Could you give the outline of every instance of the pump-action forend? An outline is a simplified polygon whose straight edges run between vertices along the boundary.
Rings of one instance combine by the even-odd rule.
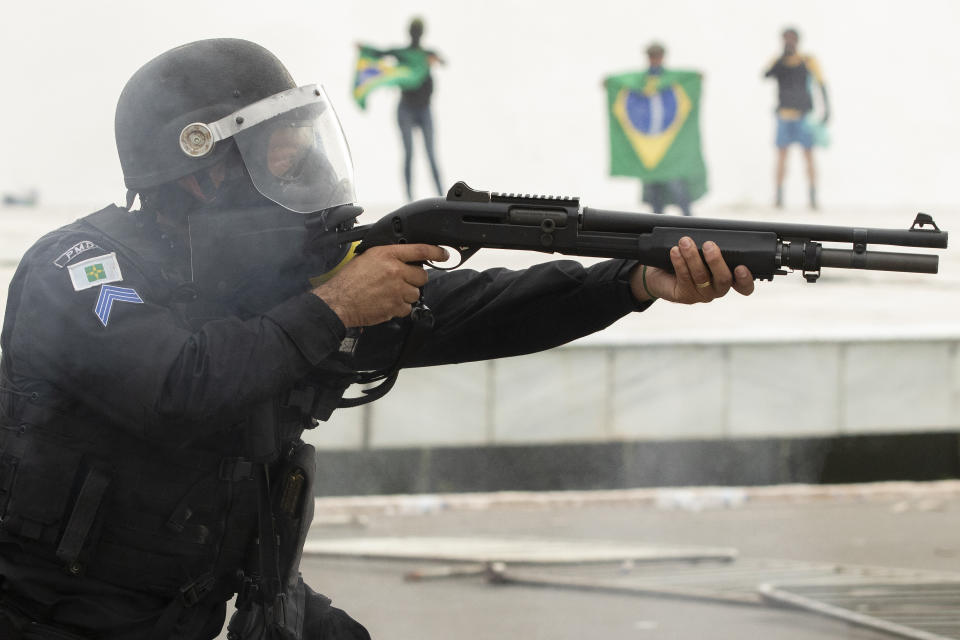
[[[339,243],[361,240],[358,253],[372,246],[402,243],[425,243],[453,248],[461,255],[455,269],[482,248],[514,249],[579,256],[637,259],[640,263],[673,271],[668,252],[684,235],[692,238],[699,248],[707,240],[716,242],[731,269],[744,264],[756,279],[769,280],[790,270],[801,271],[808,282],[816,282],[823,267],[926,273],[938,273],[938,255],[867,250],[869,245],[889,245],[938,249],[947,248],[948,233],[939,229],[930,216],[920,212],[908,230],[743,221],[610,211],[580,207],[579,198],[505,194],[474,190],[461,181],[452,187],[445,198],[428,198],[407,204],[370,225],[359,226],[338,235]],[[825,242],[846,244],[851,248],[832,248],[821,246]]]

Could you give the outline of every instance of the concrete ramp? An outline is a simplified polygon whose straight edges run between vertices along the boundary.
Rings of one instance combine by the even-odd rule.
[[[774,559],[741,558],[734,561],[720,563],[713,561],[686,562],[638,563],[631,566],[609,567],[570,567],[556,566],[529,568],[504,567],[492,577],[498,582],[524,585],[578,589],[649,596],[659,596],[743,604],[761,605],[771,601],[759,590],[762,584],[814,584],[847,585],[853,588],[878,582],[896,582],[908,584],[957,581],[960,577],[955,574],[916,570]]]
[[[530,565],[545,564],[573,564],[684,561],[733,561],[737,556],[737,549],[717,547],[674,546],[656,546],[610,541],[566,540],[514,537],[508,538],[470,537],[354,537],[330,539],[312,539],[307,541],[303,552],[308,555],[476,563],[504,563]]]

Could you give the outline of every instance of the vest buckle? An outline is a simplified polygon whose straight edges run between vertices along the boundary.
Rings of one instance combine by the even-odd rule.
[[[190,583],[180,588],[181,597],[184,604],[188,608],[197,604],[206,594],[210,592],[215,582],[214,574],[210,573],[206,573]]]

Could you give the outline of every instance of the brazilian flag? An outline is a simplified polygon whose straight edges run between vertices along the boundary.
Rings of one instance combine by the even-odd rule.
[[[700,197],[707,191],[706,169],[700,150],[699,107],[702,75],[695,71],[664,70],[661,74],[634,72],[610,76],[604,80],[608,98],[611,162],[610,175],[636,177],[647,183],[681,179],[686,180],[692,201]]]
[[[415,89],[423,83],[429,71],[429,65],[426,53],[414,55],[415,51],[403,50],[384,52],[368,47],[361,47],[356,65],[353,93],[354,99],[361,109],[365,109],[367,97],[371,91],[381,87],[397,86],[403,89]]]

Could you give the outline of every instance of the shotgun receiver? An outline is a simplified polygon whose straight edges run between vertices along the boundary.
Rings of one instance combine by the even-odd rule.
[[[940,249],[947,248],[948,234],[938,228],[930,215],[919,213],[909,230],[746,221],[620,212],[581,207],[578,198],[494,193],[472,189],[462,181],[452,187],[445,198],[428,198],[407,204],[370,225],[359,226],[339,233],[336,241],[343,244],[360,240],[357,253],[373,246],[402,243],[424,243],[450,247],[460,254],[459,266],[482,248],[525,250],[576,256],[635,259],[643,264],[673,271],[668,252],[684,235],[692,238],[699,248],[708,239],[717,243],[730,269],[745,264],[756,279],[770,280],[789,271],[800,271],[809,283],[817,280],[823,267],[926,273],[938,273],[938,255],[867,250],[871,244]],[[824,242],[839,243],[850,248],[823,247]]]

